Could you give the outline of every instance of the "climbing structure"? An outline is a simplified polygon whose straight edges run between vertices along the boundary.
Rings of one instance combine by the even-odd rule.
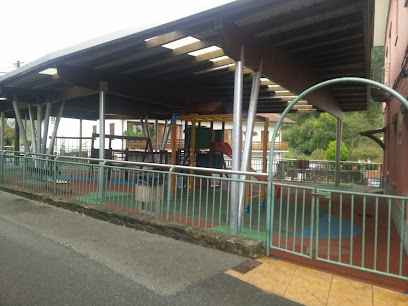
[[[224,141],[225,127],[225,122],[233,121],[233,114],[218,114],[216,115],[192,115],[174,116],[172,120],[178,120],[185,121],[185,134],[184,151],[181,153],[179,149],[179,154],[184,154],[184,164],[194,167],[225,168],[224,155],[232,158],[232,149],[230,144]],[[268,135],[269,119],[261,116],[256,116],[255,121],[264,122],[264,130],[262,142],[263,160],[262,172],[267,172],[267,157]],[[172,151],[172,156],[171,163],[176,165],[177,159],[177,135],[174,123],[171,137]],[[214,129],[214,122],[222,122],[221,130]],[[172,180],[171,193],[173,196],[175,189],[175,182]],[[265,201],[265,187],[262,189],[261,200]],[[205,122],[210,122],[209,128],[200,126]],[[249,203],[249,192],[246,192],[246,203]],[[188,184],[190,191],[193,189],[191,179]],[[248,120],[245,114],[242,118],[243,121]],[[255,177],[259,180],[264,180],[264,177]],[[190,174],[194,174],[195,170],[190,170]],[[254,171],[250,166],[250,171]],[[250,165],[250,159],[247,163]]]

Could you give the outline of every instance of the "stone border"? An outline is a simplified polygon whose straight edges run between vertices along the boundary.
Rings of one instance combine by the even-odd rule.
[[[115,210],[111,208],[95,205],[86,204],[72,199],[67,199],[55,196],[45,193],[33,193],[23,188],[0,184],[0,190],[33,200],[65,209],[118,225],[125,226],[130,228],[164,236],[205,247],[217,249],[226,252],[252,258],[258,258],[265,255],[265,251],[262,240],[255,240],[247,238],[227,235],[218,231],[207,230],[172,221],[165,221],[134,213],[123,211]]]

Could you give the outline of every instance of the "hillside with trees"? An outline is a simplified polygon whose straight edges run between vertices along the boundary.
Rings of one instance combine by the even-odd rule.
[[[328,150],[330,142],[336,140],[336,118],[328,113],[302,114],[293,113],[288,115],[287,117],[297,122],[298,125],[283,127],[283,141],[289,142],[289,152],[283,156],[289,158],[326,159],[326,151]],[[368,111],[350,112],[344,113],[343,126],[343,135],[342,139],[349,155],[348,160],[356,161],[361,160],[376,162],[382,162],[382,148],[372,140],[366,137],[361,136],[359,132],[370,130],[377,129],[382,127],[382,114],[381,103],[370,101],[370,105]],[[372,58],[373,74],[372,79],[382,82],[381,66],[383,66],[384,52],[384,48],[373,48]]]

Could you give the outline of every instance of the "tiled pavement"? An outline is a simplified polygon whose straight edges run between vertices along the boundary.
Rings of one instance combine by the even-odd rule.
[[[244,274],[231,270],[226,271],[226,273],[251,284],[261,289],[277,294],[306,305],[357,305],[361,306],[368,305],[408,305],[408,295],[386,289],[368,284],[348,279],[327,273],[266,257],[258,259],[262,264],[250,271]]]

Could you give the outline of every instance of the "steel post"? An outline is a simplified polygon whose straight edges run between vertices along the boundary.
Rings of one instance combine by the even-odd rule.
[[[254,74],[253,79],[249,106],[248,113],[246,131],[244,147],[242,158],[241,167],[241,171],[245,172],[249,170],[251,164],[252,142],[253,131],[255,122],[258,100],[260,81],[261,75],[261,71],[257,71]],[[241,232],[243,210],[245,194],[245,189],[244,183],[241,183],[239,190],[238,216],[238,231]],[[242,180],[246,180],[247,176],[243,175],[241,177]],[[261,70],[262,66],[261,65],[260,70]]]
[[[157,153],[159,152],[158,141],[158,120],[156,117],[155,122],[155,128],[154,126],[155,134],[155,151],[156,153],[155,160],[156,164],[159,160],[159,155]]]
[[[160,150],[165,150],[165,147],[164,142],[166,137],[167,125],[167,121],[166,119],[163,131],[161,143],[160,148]]]
[[[154,126],[155,134],[155,150],[157,153],[159,149],[158,146],[158,120],[156,117],[155,122],[155,128]]]
[[[103,81],[100,81],[99,102],[99,159],[104,159],[105,157],[105,117],[106,97],[106,93],[108,89],[108,83]]]
[[[63,112],[64,108],[64,102],[65,104],[64,100],[61,104],[59,111],[57,115],[55,123],[53,132],[48,150],[48,154],[50,154],[52,155],[54,151],[54,146],[57,133],[61,117],[62,117]]]
[[[150,138],[150,132],[148,122],[148,117],[146,113],[144,124],[145,122],[145,125],[146,137]]]
[[[0,136],[0,148],[3,153],[4,150],[4,134],[5,126],[4,128],[5,122],[5,112],[1,112],[1,125],[0,129],[1,127]]]
[[[171,121],[167,131],[167,134],[163,145],[163,149],[164,151],[167,145],[171,130],[172,130],[173,122]]]
[[[42,112],[42,106],[43,105],[39,104],[36,106],[37,110],[37,127],[36,132],[37,144],[36,142],[37,148],[37,153],[41,153],[41,130]]]
[[[82,157],[82,138],[83,132],[82,134],[83,130],[82,132],[83,124],[82,115],[80,115],[80,119],[79,134],[79,156]],[[122,142],[123,144],[123,139]]]
[[[146,132],[146,137],[148,137],[150,139],[149,144],[149,152],[153,152],[153,148],[152,146],[150,132],[148,122],[148,117],[146,113],[145,121],[146,129],[145,128]]]
[[[243,47],[241,47],[241,56],[240,60],[235,62],[234,89],[233,120],[232,150],[232,170],[239,171],[240,169],[240,164],[242,141],[242,107],[243,85],[243,62],[244,54]],[[235,235],[239,234],[238,225],[238,205],[239,185],[238,180],[240,175],[234,174],[231,176],[233,180],[231,183],[230,212],[230,234]]]
[[[343,120],[338,118],[337,117],[336,134],[336,144],[335,163],[335,186],[339,186],[340,184],[340,162],[341,152],[342,132],[342,124]]]
[[[13,102],[12,100],[13,107],[15,114],[17,123],[20,131],[21,131],[21,135],[23,140],[24,148],[25,152],[28,152],[29,147],[27,138],[26,131],[23,124],[20,111],[17,105],[17,100],[14,96]]]
[[[49,124],[49,119],[50,117],[52,104],[49,102],[47,102],[46,107],[46,109],[44,121],[44,128],[42,142],[41,149],[41,153],[45,154],[46,150],[48,134]]]
[[[141,128],[142,130],[143,137],[147,137],[146,131],[145,128],[144,122],[142,117],[140,117]]]
[[[14,134],[14,151],[19,152],[20,150],[20,138],[19,125],[17,124],[15,125]]]
[[[99,103],[99,159],[105,159],[105,117],[106,97],[106,93],[108,89],[108,83],[100,80]],[[104,173],[105,169],[104,167],[105,163],[101,161],[99,164],[98,173],[98,181],[99,199],[101,204],[103,200],[104,190]]]
[[[34,153],[38,152],[37,151],[37,147],[36,143],[37,140],[36,135],[37,135],[34,121],[33,114],[33,106],[30,105],[29,108],[29,116],[31,131],[31,140],[32,138],[31,151]]]

